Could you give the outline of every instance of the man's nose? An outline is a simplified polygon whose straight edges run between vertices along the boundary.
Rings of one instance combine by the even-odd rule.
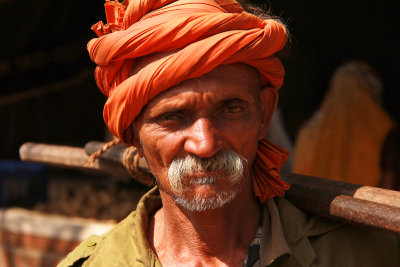
[[[215,126],[212,121],[206,118],[200,118],[195,121],[188,130],[188,134],[184,146],[185,151],[187,152],[203,158],[208,158],[213,156],[222,148],[223,142],[218,129]]]

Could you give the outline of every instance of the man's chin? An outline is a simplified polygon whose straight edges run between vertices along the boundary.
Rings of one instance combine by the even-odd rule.
[[[233,201],[236,197],[239,191],[239,187],[235,190],[217,192],[212,194],[207,194],[210,192],[204,192],[202,193],[198,192],[194,194],[187,194],[188,192],[181,194],[172,194],[171,196],[175,203],[180,207],[187,210],[195,212],[200,212],[213,210],[224,207],[227,204]]]

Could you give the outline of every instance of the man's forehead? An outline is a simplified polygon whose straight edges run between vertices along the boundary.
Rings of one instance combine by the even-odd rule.
[[[234,100],[253,105],[257,105],[260,95],[258,72],[253,68],[242,63],[237,64],[221,65],[210,72],[198,78],[190,79],[161,93],[150,101],[143,110],[148,116],[155,112],[156,113],[177,109],[186,109],[194,107],[198,104],[217,105],[223,105]]]
[[[182,83],[170,88],[154,98],[143,108],[141,114],[146,110],[153,107],[157,103],[168,101],[168,98],[174,98],[185,93],[194,92],[207,91],[206,86],[214,87],[220,98],[230,98],[229,94],[245,96],[258,98],[258,94],[260,86],[260,80],[258,71],[253,67],[243,63],[233,63],[231,64],[223,64],[216,67],[216,68],[200,77],[183,81]],[[144,68],[146,68],[152,64],[157,64],[159,60],[164,61],[168,57],[172,56],[177,51],[170,51],[151,54],[136,59],[135,64],[132,71],[132,75],[134,75]],[[218,84],[215,86],[211,86],[216,83]],[[235,88],[238,89],[238,86],[240,90],[234,90]],[[222,90],[218,90],[219,87]],[[232,90],[226,90],[227,88]]]
[[[220,79],[226,82],[231,82],[233,78],[236,82],[240,82],[244,84],[249,84],[249,86],[256,86],[258,89],[260,86],[259,72],[255,68],[244,63],[234,63],[232,64],[226,64],[217,66],[215,69],[204,75],[200,78],[207,79]]]

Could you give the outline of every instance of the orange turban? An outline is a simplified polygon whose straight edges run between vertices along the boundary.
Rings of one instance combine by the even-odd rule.
[[[106,12],[108,24],[99,22],[91,27],[99,37],[92,40],[87,44],[91,59],[97,64],[95,76],[99,88],[108,98],[104,108],[104,119],[111,132],[125,143],[130,144],[132,139],[132,123],[147,103],[157,95],[185,80],[202,76],[219,65],[240,62],[253,66],[259,71],[262,85],[278,90],[283,83],[284,69],[280,61],[274,54],[283,48],[286,42],[286,31],[283,25],[274,19],[263,20],[244,11],[240,4],[232,0],[126,0],[122,3],[106,0]],[[279,169],[288,156],[285,150],[263,139],[259,145],[256,162],[264,162],[255,165],[254,178],[255,193],[262,203],[268,198],[278,195],[282,196],[284,191],[290,186],[279,179]],[[139,72],[132,75],[132,69],[137,58],[154,53],[174,51],[174,53],[142,68]]]

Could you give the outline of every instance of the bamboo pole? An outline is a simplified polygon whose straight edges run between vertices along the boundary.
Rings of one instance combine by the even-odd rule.
[[[400,192],[378,188],[347,183],[314,177],[290,173],[284,173],[281,178],[290,183],[291,187],[286,193],[285,197],[301,209],[307,212],[320,216],[332,218],[348,222],[360,224],[388,231],[393,233],[400,234]],[[83,167],[89,158],[88,154],[94,153],[106,143],[93,141],[86,144],[85,149],[73,147],[30,143],[23,144],[20,149],[20,156],[22,160],[69,168],[94,171],[123,176],[129,176],[128,172],[123,168],[121,161],[126,146],[120,145],[112,147],[101,155],[94,163],[92,167]],[[145,161],[140,161],[139,166],[143,168],[148,168]]]

